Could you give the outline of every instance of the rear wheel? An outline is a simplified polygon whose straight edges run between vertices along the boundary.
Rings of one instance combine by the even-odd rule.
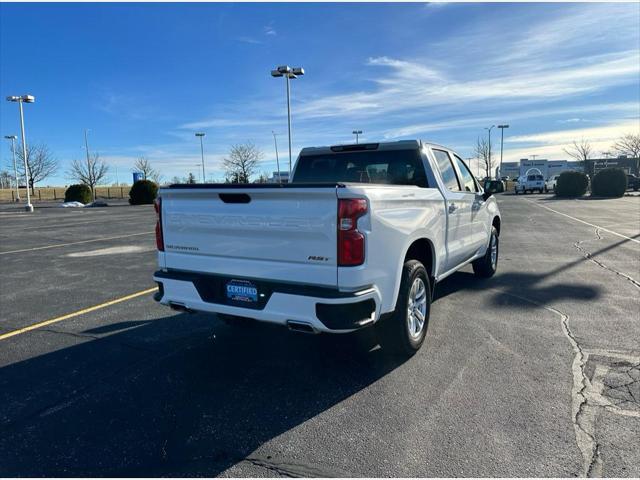
[[[474,261],[472,265],[475,275],[482,278],[488,278],[494,275],[497,269],[499,249],[499,239],[496,228],[492,227],[490,243],[484,256]]]
[[[395,310],[391,316],[381,322],[379,335],[382,347],[389,352],[405,356],[411,356],[419,350],[424,340],[429,320],[431,300],[431,291],[429,278],[423,264],[416,260],[409,260],[404,264],[400,288]]]

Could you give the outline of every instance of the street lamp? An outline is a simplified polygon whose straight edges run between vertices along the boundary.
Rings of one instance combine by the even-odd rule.
[[[16,160],[15,147],[15,141],[18,137],[15,135],[5,135],[4,138],[11,141],[11,145],[13,160],[14,172],[15,180],[16,198],[16,202],[20,202],[19,188],[17,168]]]
[[[305,74],[303,67],[291,67],[287,65],[279,66],[275,69],[271,71],[271,77],[284,77],[286,81],[287,108],[288,124],[288,135],[289,157],[289,177],[291,177],[292,163],[291,131],[291,119],[290,96],[290,79],[294,79]]]
[[[356,144],[360,143],[359,142],[359,135],[361,135],[363,133],[362,130],[353,130],[352,133],[353,134],[356,136]]]
[[[30,178],[27,160],[27,150],[24,123],[23,103],[35,103],[35,97],[31,95],[23,95],[21,96],[8,96],[6,99],[11,102],[17,102],[19,106],[21,129],[21,133],[23,156],[25,170],[27,201],[25,208],[26,212],[33,212],[34,208],[30,200],[30,194],[29,190],[30,182]]]
[[[204,154],[203,145],[203,138],[206,134],[202,132],[197,132],[199,133],[195,133],[195,136],[200,138],[201,148],[202,171],[203,184],[204,183],[206,183],[205,168]]]
[[[485,130],[488,130],[488,161],[488,177],[491,178],[492,172],[491,173],[492,159],[492,151],[491,136],[491,132],[492,128],[495,128],[495,124],[490,127],[485,127]]]
[[[281,177],[279,163],[279,159],[277,143],[276,134],[272,129],[272,132],[274,140],[276,158],[277,168],[278,182],[280,185],[281,181]]]
[[[500,172],[500,176],[502,177],[502,170],[503,150],[504,128],[509,128],[509,124],[504,124],[502,125],[498,125],[497,128],[501,129],[501,141],[500,160],[500,164],[499,168]]]

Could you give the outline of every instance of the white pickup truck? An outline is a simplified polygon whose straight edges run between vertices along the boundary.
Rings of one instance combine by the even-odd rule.
[[[470,262],[479,277],[490,277],[496,272],[501,221],[496,199],[483,191],[459,155],[444,147],[417,140],[302,149],[289,184],[180,184],[161,189],[156,205],[158,220],[156,229],[159,269],[153,276],[158,285],[156,300],[179,311],[215,312],[227,322],[249,318],[280,324],[296,331],[315,333],[345,333],[377,323],[381,326],[380,344],[389,349],[410,355],[419,349],[425,337],[435,284]]]

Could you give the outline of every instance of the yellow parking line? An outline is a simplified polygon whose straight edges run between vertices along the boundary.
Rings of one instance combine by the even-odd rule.
[[[0,252],[0,255],[19,253],[30,251],[42,250],[47,249],[89,243],[110,240],[115,239],[126,238],[135,236],[146,235],[154,233],[154,230],[149,232],[144,232],[132,234],[122,235],[81,241],[50,245],[46,246],[29,248],[17,250],[8,251],[4,252]]]
[[[2,334],[0,334],[0,340],[2,340],[36,329],[52,324],[101,309],[116,304],[132,299],[157,291],[157,286],[149,289],[144,290],[118,298],[71,313],[51,319],[33,324],[25,327]]]

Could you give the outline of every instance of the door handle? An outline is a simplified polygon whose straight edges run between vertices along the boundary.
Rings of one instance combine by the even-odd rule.
[[[458,206],[456,204],[452,203],[448,205],[448,212],[451,213],[456,212],[454,211],[458,209]]]

